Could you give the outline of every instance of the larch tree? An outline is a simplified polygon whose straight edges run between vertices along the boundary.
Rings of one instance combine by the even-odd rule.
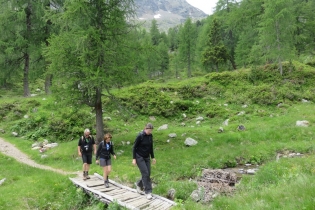
[[[0,49],[4,52],[0,57],[0,65],[3,70],[3,77],[9,78],[13,75],[19,76],[21,75],[23,79],[23,95],[26,97],[30,96],[29,79],[30,74],[38,76],[36,71],[40,71],[40,69],[44,68],[44,62],[39,62],[42,60],[41,45],[43,38],[42,28],[43,30],[45,23],[42,18],[44,16],[45,6],[48,1],[16,0],[0,0],[0,24],[1,28],[0,35]],[[2,81],[6,83],[7,79]]]
[[[111,98],[110,89],[114,87],[120,87],[132,81],[135,71],[131,52],[129,47],[133,41],[129,39],[128,34],[134,27],[132,22],[134,11],[134,4],[133,0],[65,0],[62,13],[53,14],[49,17],[53,24],[59,24],[61,29],[58,35],[52,36],[49,40],[50,45],[45,49],[45,55],[50,62],[49,71],[57,78],[52,86],[61,98],[66,95],[67,102],[73,106],[80,104],[84,104],[94,109],[96,117],[96,141],[99,142],[103,139],[104,129],[102,99],[105,96]]]
[[[216,10],[218,10],[216,17],[220,20],[222,32],[222,40],[226,48],[228,54],[228,60],[230,61],[231,65],[234,70],[237,68],[235,60],[235,47],[238,40],[237,26],[238,26],[237,20],[244,15],[238,15],[240,14],[235,15],[239,7],[239,4],[237,0],[219,0],[217,3]]]
[[[187,77],[191,77],[191,68],[193,61],[194,63],[195,55],[195,49],[197,37],[196,31],[196,27],[192,22],[191,18],[188,18],[185,22],[183,27],[180,28],[179,37],[179,55],[182,61],[186,63],[187,69]]]
[[[152,44],[153,45],[157,46],[160,42],[161,34],[160,36],[160,31],[159,31],[157,22],[154,18],[151,23],[150,32]]]
[[[275,1],[271,0],[265,0],[263,5],[264,9],[264,12],[261,16],[259,27],[259,47],[262,51],[263,54],[257,55],[259,57],[263,57],[266,62],[274,62],[278,63],[279,69],[281,76],[283,72],[282,65],[283,61],[292,59],[294,55],[295,51],[294,42],[294,37],[293,35],[296,27],[295,26],[294,3],[293,5],[294,0],[279,0]]]

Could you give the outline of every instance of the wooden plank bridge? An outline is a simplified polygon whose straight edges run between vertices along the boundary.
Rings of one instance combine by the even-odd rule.
[[[90,175],[91,178],[84,181],[82,177],[70,178],[70,179],[77,187],[81,187],[85,192],[93,194],[97,198],[102,202],[108,204],[112,202],[116,202],[120,205],[132,210],[167,210],[171,208],[177,204],[170,200],[160,196],[152,194],[153,198],[150,200],[147,199],[145,195],[140,195],[136,190],[126,186],[120,184],[113,181],[109,179],[110,187],[105,189],[103,177],[96,173],[94,175]]]

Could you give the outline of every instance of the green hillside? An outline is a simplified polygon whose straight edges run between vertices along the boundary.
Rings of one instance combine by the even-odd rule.
[[[137,134],[147,122],[152,122],[155,127],[153,134],[157,164],[152,167],[152,177],[154,185],[153,193],[166,197],[168,192],[172,188],[176,189],[175,200],[178,204],[175,209],[216,209],[313,209],[315,201],[314,175],[315,171],[314,151],[314,103],[315,89],[313,85],[315,80],[315,68],[297,63],[285,63],[282,77],[275,65],[267,65],[259,68],[209,74],[184,80],[165,81],[162,79],[145,82],[135,86],[112,90],[112,96],[104,99],[103,103],[104,131],[112,132],[116,153],[120,153],[113,163],[113,170],[109,178],[126,185],[133,186],[133,182],[140,176],[139,171],[131,165],[132,158],[131,151],[133,142]],[[95,135],[95,113],[87,107],[76,107],[68,106],[52,95],[46,95],[40,92],[36,96],[28,98],[14,96],[14,92],[2,89],[0,101],[0,127],[4,132],[0,136],[15,145],[38,163],[69,171],[81,171],[81,160],[77,156],[77,142],[85,127],[90,128]],[[7,180],[1,187],[0,207],[6,209],[104,209],[103,205],[76,189],[65,176],[47,172],[25,166],[1,154],[2,165],[0,175],[0,180],[6,176]],[[251,164],[259,169],[255,176],[243,175],[241,181],[236,184],[235,191],[231,194],[222,193],[214,198],[212,202],[195,202],[189,197],[197,187],[196,181],[200,178],[203,169],[219,169],[235,167],[243,168],[245,164]],[[31,150],[31,145],[36,141],[40,142],[44,140],[60,143],[58,147],[44,152],[48,157],[43,159],[37,150]],[[195,139],[199,144],[189,147],[185,146],[184,142],[187,137]],[[296,121],[306,120],[310,123],[308,127],[296,127]],[[102,173],[101,168],[93,163],[91,173]],[[284,158],[291,153],[304,154],[296,158]],[[164,124],[168,125],[168,130],[157,130]],[[237,127],[242,124],[246,129],[240,132]],[[175,138],[168,137],[171,132],[177,134]],[[19,137],[13,137],[11,132],[17,132]],[[197,117],[204,117],[197,123]]]

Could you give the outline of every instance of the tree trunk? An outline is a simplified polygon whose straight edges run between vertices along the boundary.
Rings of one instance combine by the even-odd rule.
[[[191,66],[190,53],[188,56],[188,75],[187,75],[189,79],[191,76]]]
[[[229,58],[229,62],[230,61],[234,71],[235,69],[236,71],[237,67],[236,64],[232,56],[230,54]]]
[[[24,97],[28,97],[30,96],[29,83],[28,79],[29,67],[29,55],[27,52],[24,56],[25,61],[24,66],[23,84],[24,92]]]
[[[276,21],[276,27],[277,41],[277,45],[278,51],[279,53],[281,49],[280,42],[280,34],[279,23],[280,22]],[[279,65],[280,74],[282,77],[283,72],[281,59],[281,55],[280,54],[278,59]]]
[[[24,62],[23,83],[24,93],[24,97],[26,97],[30,96],[29,83],[28,79],[29,71],[30,56],[28,52],[28,47],[26,47],[26,53],[24,53]],[[30,2],[25,10],[26,16],[26,26],[27,30],[26,31],[26,35],[25,39],[28,40],[29,40],[31,32],[31,15],[32,7]]]
[[[45,79],[45,93],[47,94],[51,94],[51,89],[50,88],[52,84],[53,75],[52,74],[48,74]]]
[[[100,88],[97,88],[96,91],[95,109],[96,115],[96,144],[98,144],[103,140],[104,132],[104,128],[102,107],[101,92]]]

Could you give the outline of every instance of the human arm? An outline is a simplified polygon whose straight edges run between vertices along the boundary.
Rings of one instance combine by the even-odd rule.
[[[82,156],[81,151],[81,146],[78,146],[78,155],[81,156]]]
[[[140,136],[143,134],[139,133],[134,142],[133,149],[133,158],[135,161],[136,157],[136,150],[140,142],[142,137]]]
[[[110,152],[112,154],[114,158],[115,159],[116,159],[116,155],[114,151],[114,147],[113,143],[111,143]]]
[[[93,144],[93,149],[95,156],[97,154],[96,145],[97,144]]]
[[[103,142],[101,142],[98,146],[98,147],[96,151],[96,160],[99,160],[101,152]]]

